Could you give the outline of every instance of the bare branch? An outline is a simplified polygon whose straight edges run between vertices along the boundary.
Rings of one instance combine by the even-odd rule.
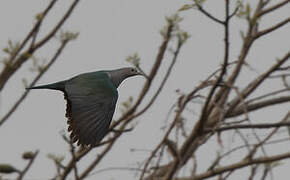
[[[230,18],[229,9],[229,1],[227,0],[225,0],[225,5],[226,13],[225,11],[224,36],[224,59],[222,67],[222,70],[219,76],[209,93],[206,100],[205,104],[204,104],[200,118],[194,130],[197,134],[201,135],[203,133],[203,129],[206,123],[208,117],[211,112],[211,110],[213,106],[209,109],[208,110],[208,105],[209,105],[214,94],[218,86],[222,81],[227,69],[229,57],[229,22]],[[224,104],[226,97],[224,97],[224,102],[220,102],[220,104]],[[220,100],[216,98],[214,104],[217,103],[217,100]]]
[[[29,86],[33,86],[44,74],[53,64],[57,59],[62,52],[63,50],[66,46],[68,42],[69,41],[63,41],[58,49],[52,58],[49,62],[39,73],[30,84]],[[7,112],[3,118],[1,118],[0,122],[0,126],[3,125],[4,122],[15,112],[18,107],[23,101],[26,97],[28,95],[29,91],[25,91],[22,95],[16,102],[11,109]]]
[[[74,158],[72,158],[65,168],[63,172],[59,178],[59,180],[65,180],[68,175],[74,167],[76,162],[77,162],[91,151],[91,148],[80,148],[76,153]]]
[[[181,48],[182,47],[182,43],[178,42],[178,45],[176,51],[175,50],[174,55],[171,63],[168,68],[166,73],[159,87],[149,102],[143,109],[136,113],[135,114],[132,118],[135,118],[141,115],[149,109],[150,107],[154,102],[162,90],[168,79],[175,64]]]
[[[0,75],[0,90],[1,92],[3,88],[10,78],[22,65],[24,63],[28,60],[35,51],[41,47],[53,37],[58,30],[59,30],[70,15],[75,7],[79,1],[80,0],[75,0],[65,14],[52,31],[47,34],[48,35],[38,42],[35,43],[26,50],[21,54],[20,54],[18,58],[13,61],[15,62],[12,63],[3,70]],[[42,23],[43,17],[38,19],[38,21],[34,27],[30,32],[23,42],[21,46],[22,48],[23,49],[28,40],[32,38],[32,41],[34,41],[35,35],[39,29],[39,27]],[[49,5],[44,12],[43,16],[45,16],[50,10],[53,6],[56,1],[57,0],[53,0]],[[19,53],[21,49],[19,48],[17,53]],[[14,58],[14,56],[10,59],[12,59],[16,58],[16,54]]]
[[[37,149],[36,153],[35,151],[32,157],[31,157],[27,165],[24,169],[24,170],[20,172],[18,178],[17,176],[17,180],[22,180],[24,176],[32,165],[39,152]]]
[[[164,56],[165,52],[167,48],[168,43],[171,37],[171,35],[173,28],[173,24],[169,24],[168,28],[167,29],[166,35],[159,49],[155,62],[153,66],[146,82],[144,85],[142,90],[136,102],[132,108],[117,121],[112,123],[111,127],[112,129],[118,125],[124,120],[129,121],[132,119],[132,115],[136,110],[137,108],[141,103],[145,96],[149,90],[152,82],[156,75]]]
[[[279,8],[284,7],[288,2],[289,4],[290,0],[285,0],[281,2],[276,4],[277,5],[274,5],[268,8],[261,11],[258,15],[258,17],[260,17],[271,12],[273,12]]]
[[[286,53],[284,57],[271,67],[264,73],[251,82],[249,84],[241,93],[243,98],[245,98],[255,90],[261,83],[265,81],[265,79],[269,77],[272,73],[285,63],[290,57],[290,51],[287,53]],[[228,110],[227,111],[226,116],[231,112],[232,112],[235,107],[241,102],[240,97],[237,97],[230,102],[230,106]]]
[[[285,122],[281,123],[272,123],[256,124],[248,124],[242,125],[244,124],[239,125],[235,125],[223,127],[220,127],[213,130],[209,129],[205,129],[205,131],[209,132],[214,131],[218,132],[230,130],[241,129],[265,129],[281,127],[286,127],[290,126],[290,122]]]
[[[225,23],[226,22],[222,21],[215,17],[204,9],[203,8],[200,4],[196,3],[196,5],[198,8],[198,10],[208,17],[210,19],[219,24],[224,25]]]
[[[290,153],[283,153],[277,155],[265,157],[256,158],[252,159],[248,159],[240,161],[241,162],[234,163],[230,165],[217,168],[214,169],[197,175],[192,177],[180,178],[175,178],[175,180],[201,180],[206,178],[213,177],[220,174],[234,170],[243,168],[251,165],[260,164],[264,164],[273,162],[285,159],[290,158]]]
[[[259,110],[263,108],[267,107],[284,103],[290,102],[290,96],[282,96],[280,97],[279,97],[267,100],[262,101],[255,103],[250,104],[246,102],[244,106],[244,104],[238,107],[225,116],[226,118],[235,117],[241,115],[245,112],[245,106],[246,104],[246,108],[247,112],[251,112],[257,110]]]
[[[70,16],[77,5],[80,1],[81,0],[74,0],[70,7],[69,8],[61,19],[56,25],[44,38],[34,45],[34,49],[37,49],[41,47],[42,46],[51,39],[62,26]]]
[[[46,16],[50,11],[57,1],[58,0],[51,0],[50,4],[49,4],[43,12],[42,14],[41,12],[41,18],[39,18],[32,29],[24,39],[20,46],[19,47],[13,55],[14,56],[11,56],[9,61],[13,62],[14,61],[16,57],[19,53],[24,47],[29,40],[30,40],[32,36],[36,37],[37,32],[39,31],[39,27],[40,27],[42,22]],[[34,38],[33,38],[34,40],[36,39]]]
[[[255,36],[254,37],[255,39],[260,38],[260,37],[270,33],[271,32],[276,30],[282,27],[290,22],[290,17],[288,17],[288,18],[284,20],[279,23],[278,23],[267,29],[257,32]]]

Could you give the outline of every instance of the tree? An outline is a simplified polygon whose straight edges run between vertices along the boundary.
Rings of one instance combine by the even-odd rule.
[[[158,143],[140,167],[132,169],[138,171],[138,179],[174,179],[178,180],[203,179],[214,177],[220,179],[229,179],[236,176],[243,167],[248,173],[243,179],[265,178],[273,177],[274,168],[284,164],[280,161],[290,157],[290,153],[286,150],[275,155],[271,149],[276,146],[287,146],[289,139],[289,134],[281,129],[290,125],[289,119],[290,113],[288,106],[290,100],[288,77],[290,50],[281,54],[277,54],[278,60],[273,59],[272,64],[252,78],[247,78],[241,82],[247,73],[255,71],[256,67],[251,64],[250,57],[254,44],[282,29],[289,25],[290,17],[280,17],[279,21],[268,27],[263,27],[263,23],[268,15],[278,13],[283,8],[289,7],[289,0],[274,1],[266,0],[258,0],[256,4],[240,1],[234,2],[227,0],[223,0],[224,10],[224,18],[217,17],[214,13],[206,9],[212,2],[201,0],[195,0],[179,9],[179,13],[188,13],[192,11],[198,11],[218,26],[222,27],[223,35],[223,60],[213,59],[222,64],[187,93],[181,89],[177,91],[177,101],[172,106],[168,106],[169,112],[163,134]],[[111,126],[112,132],[108,134],[106,139],[95,148],[83,147],[76,147],[66,136],[62,137],[69,146],[70,160],[64,164],[61,157],[50,155],[55,164],[57,171],[54,179],[66,179],[71,174],[77,179],[86,179],[114,147],[115,143],[128,131],[134,131],[134,126],[130,127],[138,118],[146,116],[146,112],[158,101],[157,97],[164,91],[164,86],[172,74],[181,72],[181,70],[172,71],[184,45],[190,36],[181,27],[182,18],[177,14],[166,18],[166,26],[161,30],[162,40],[152,67],[147,74],[147,79],[139,95],[136,100],[131,99],[122,103],[123,113]],[[18,44],[9,42],[8,47],[3,50],[9,55],[4,61],[4,66],[0,75],[0,92],[4,89],[7,82],[20,68],[22,64],[30,60],[35,61],[35,67],[39,73],[31,85],[36,83],[55,61],[69,42],[77,37],[77,33],[65,32],[59,32],[60,46],[47,65],[39,65],[33,55],[38,49],[43,48],[58,31],[80,1],[75,0],[61,19],[44,38],[39,40],[38,33],[46,16],[54,6],[57,0],[52,0],[45,10],[36,16],[37,22],[24,40]],[[38,151],[24,153],[23,158],[29,161],[25,169],[20,170],[8,164],[1,164],[0,173],[17,173],[18,179],[22,179],[37,157]],[[240,23],[247,22],[247,31],[241,31],[240,36],[242,40],[240,45],[241,49],[236,57],[230,56],[233,48],[231,43],[233,35],[231,24],[238,21]],[[285,115],[275,114],[275,119],[271,120],[266,123],[259,121],[258,113],[265,113],[277,106],[287,108]],[[6,115],[0,118],[0,128],[3,123],[8,123],[9,118],[25,98],[28,92],[25,92]],[[216,157],[211,161],[199,155],[204,147],[216,147]],[[172,59],[159,85],[153,82],[160,75],[160,69],[168,55]],[[126,59],[142,71],[148,72],[142,68],[138,54],[134,54]],[[100,150],[92,161],[82,164],[82,171],[80,171],[80,163],[88,154],[95,153],[96,149]],[[268,93],[262,87],[267,83],[276,85]],[[226,142],[224,137],[232,137],[232,142]],[[154,93],[147,93],[152,89],[156,89]],[[198,170],[198,166],[203,166],[202,170]]]

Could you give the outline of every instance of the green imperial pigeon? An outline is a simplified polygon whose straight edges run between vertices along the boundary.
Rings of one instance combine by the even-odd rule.
[[[62,91],[67,102],[66,112],[66,116],[68,119],[68,131],[71,132],[70,137],[74,143],[78,140],[78,144],[95,146],[100,142],[109,131],[109,127],[114,113],[116,104],[118,97],[118,93],[117,89],[121,82],[127,78],[137,75],[143,75],[134,68],[128,67],[130,68],[123,68],[115,70],[105,71],[98,71],[81,74],[70,79],[46,85],[31,87],[26,89],[49,89]]]

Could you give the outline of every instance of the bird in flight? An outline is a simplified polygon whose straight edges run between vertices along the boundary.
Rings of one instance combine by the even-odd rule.
[[[106,70],[86,73],[78,75],[70,79],[50,84],[26,88],[29,90],[32,89],[49,89],[62,91],[64,93],[64,97],[67,102],[66,109],[66,113],[68,128],[72,142],[77,142],[78,145],[96,146],[104,137],[109,132],[109,128],[115,109],[116,104],[118,97],[118,93],[117,89],[121,82],[127,78],[138,75],[145,75],[136,69],[131,67],[124,68],[113,70]]]

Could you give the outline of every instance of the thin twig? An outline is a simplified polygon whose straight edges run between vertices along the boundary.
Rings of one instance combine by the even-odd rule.
[[[290,17],[289,17],[284,20],[278,23],[267,29],[263,30],[260,31],[256,33],[254,37],[255,39],[260,38],[260,37],[270,33],[282,27],[290,22]]]
[[[290,126],[290,122],[285,122],[281,123],[282,122],[278,123],[271,123],[255,124],[251,124],[239,125],[235,125],[223,127],[221,127],[214,129],[214,131],[218,132],[230,130],[241,129],[265,129],[281,127],[286,127]],[[207,132],[213,131],[210,129],[205,129],[206,133]]]
[[[211,170],[197,175],[193,177],[185,178],[181,178],[179,179],[186,180],[200,180],[215,176],[219,174],[227,172],[238,169],[249,166],[249,165],[262,164],[270,163],[288,158],[290,158],[290,153],[288,152],[289,153],[284,153],[276,155],[266,157],[262,157],[256,158],[249,160],[243,160],[239,162],[231,164],[231,165],[219,167],[220,168],[215,168],[212,172]]]
[[[219,24],[224,25],[225,23],[225,21],[220,20],[212,15],[204,9],[203,8],[202,6],[197,3],[196,4],[196,5],[199,11],[203,13],[205,15],[210,19]]]
[[[246,112],[251,112],[256,110],[260,110],[263,108],[271,106],[270,107],[284,103],[290,102],[290,96],[280,96],[282,97],[271,98],[273,99],[264,100],[259,102],[253,103],[249,104],[251,103],[246,102],[239,106],[234,110],[229,113],[225,115],[226,118],[235,117],[243,114],[245,109],[248,111]]]
[[[24,169],[24,170],[20,172],[18,178],[17,176],[17,180],[22,180],[24,176],[30,168],[32,165],[39,152],[39,150],[38,150],[34,152],[32,157],[33,158],[29,159],[29,161],[27,165]]]
[[[29,85],[29,87],[35,85],[35,84],[44,74],[53,64],[57,59],[62,52],[66,45],[67,45],[68,41],[63,41],[58,49],[47,65],[45,66],[44,67],[34,79]],[[29,91],[25,91],[22,95],[14,104],[8,112],[1,118],[0,122],[0,126],[13,114],[18,107],[23,101],[26,97],[28,95]]]
[[[279,8],[284,7],[284,5],[285,5],[290,2],[290,0],[285,0],[281,2],[276,4],[277,5],[274,5],[268,8],[261,11],[258,15],[260,17],[271,12],[273,12]]]

